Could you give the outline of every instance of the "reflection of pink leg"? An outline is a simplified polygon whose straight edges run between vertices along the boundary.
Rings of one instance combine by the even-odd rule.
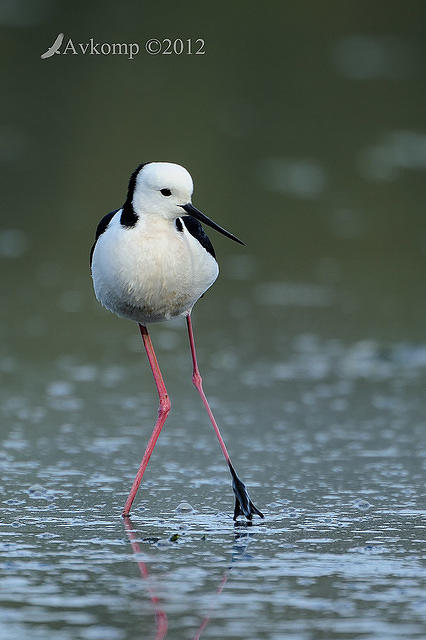
[[[198,367],[191,317],[189,313],[186,318],[193,365],[193,372],[192,381],[199,393],[214,429],[224,456],[228,464],[232,477],[232,484],[235,498],[234,521],[239,515],[243,515],[250,521],[255,513],[263,518],[263,514],[258,510],[252,502],[245,486],[236,473],[231,461],[230,457],[212,412],[210,408],[203,389],[202,380]]]
[[[197,632],[193,640],[199,640],[201,635],[207,626],[210,620],[212,613],[213,606],[204,619]],[[229,570],[227,570],[224,574],[222,578],[221,582],[216,592],[217,595],[220,595],[224,588],[228,578],[228,574]]]
[[[139,487],[144,473],[162,428],[170,410],[171,405],[154,350],[147,328],[143,325],[139,324],[140,330],[148,358],[153,374],[159,397],[159,401],[158,418],[139,468],[127,499],[123,511],[123,516],[128,516],[134,499]]]
[[[167,614],[160,608],[160,602],[149,582],[148,583],[148,590],[155,613],[157,630],[155,640],[161,640],[166,637],[168,626]],[[128,516],[124,521],[126,531],[130,541],[134,554],[140,554],[141,550],[136,538],[132,522]],[[144,562],[137,560],[141,575],[145,579],[149,579],[149,575],[148,570]]]

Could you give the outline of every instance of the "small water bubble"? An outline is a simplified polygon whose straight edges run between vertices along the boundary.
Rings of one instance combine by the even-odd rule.
[[[194,512],[194,508],[187,502],[183,502],[179,504],[175,510],[178,513],[189,513]]]
[[[366,511],[370,509],[373,505],[366,500],[362,499],[355,499],[352,504],[354,508],[364,511]]]
[[[28,493],[31,494],[29,495],[38,493],[45,490],[44,489],[42,486],[43,485],[35,484],[28,488]]]
[[[46,500],[52,502],[55,498],[51,491],[47,490],[46,488],[39,484],[35,484],[30,487],[27,491],[28,494],[31,499],[39,499]]]

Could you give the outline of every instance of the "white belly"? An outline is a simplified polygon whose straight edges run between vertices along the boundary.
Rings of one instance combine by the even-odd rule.
[[[124,228],[119,224],[119,211],[111,221],[106,231],[99,236],[94,250],[92,264],[92,274],[96,296],[103,306],[120,316],[145,324],[165,320],[188,313],[199,298],[214,282],[218,275],[218,266],[216,261],[185,228],[183,232],[179,232],[171,221],[160,219],[146,223],[140,219],[134,228]]]

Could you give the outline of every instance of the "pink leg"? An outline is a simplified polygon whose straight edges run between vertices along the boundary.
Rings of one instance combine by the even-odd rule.
[[[197,358],[196,354],[195,343],[192,326],[191,316],[189,314],[186,319],[187,323],[193,366],[193,370],[192,381],[195,387],[198,391],[205,407],[218,439],[221,448],[228,465],[231,465],[231,460],[225,444],[219,429],[209,405],[203,389],[202,378],[198,368]]]
[[[232,484],[236,500],[234,514],[234,521],[240,515],[245,515],[247,519],[251,520],[254,513],[263,518],[263,514],[255,507],[251,500],[247,490],[244,484],[238,477],[233,466],[227,449],[207,400],[203,389],[202,380],[198,367],[196,354],[195,343],[192,326],[191,316],[189,313],[186,318],[193,365],[193,370],[192,381],[199,393],[214,429],[224,456],[228,464],[233,480]]]
[[[170,410],[171,405],[154,350],[147,328],[139,323],[139,327],[142,337],[148,358],[153,374],[159,397],[159,402],[158,417],[153,431],[131,489],[123,510],[122,516],[128,516],[133,502],[141,482],[144,473],[162,428]]]

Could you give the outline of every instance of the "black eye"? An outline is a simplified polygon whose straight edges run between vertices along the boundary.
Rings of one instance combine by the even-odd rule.
[[[169,189],[165,188],[160,190],[162,195],[167,197],[171,196],[171,191]]]

